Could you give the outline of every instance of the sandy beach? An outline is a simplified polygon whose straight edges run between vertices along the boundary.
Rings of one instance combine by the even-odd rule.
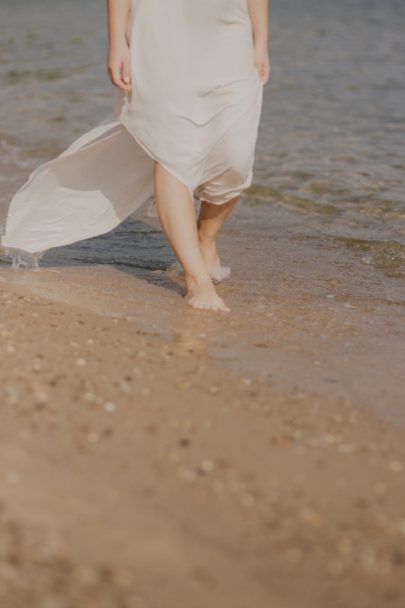
[[[272,77],[264,94],[253,184],[224,225],[218,242],[221,261],[232,269],[231,278],[217,286],[232,313],[223,316],[192,310],[182,299],[185,281],[173,269],[174,256],[148,204],[108,233],[46,251],[37,269],[25,256],[12,259],[0,248],[0,608],[403,608],[405,604],[405,243],[403,53],[405,5],[395,0],[376,1],[286,0],[271,7]],[[4,118],[0,127],[0,234],[4,229],[11,197],[39,164],[54,157],[111,111],[114,91],[106,72],[106,15],[98,0],[35,0],[1,0],[0,104]]]
[[[234,373],[188,342],[171,340],[139,328],[130,317],[117,318],[40,296],[5,279],[0,283],[2,364],[1,368],[0,519],[0,606],[61,608],[77,606],[114,608],[201,607],[346,608],[404,606],[405,536],[404,433],[347,400],[317,399],[300,392],[274,390],[262,375]]]

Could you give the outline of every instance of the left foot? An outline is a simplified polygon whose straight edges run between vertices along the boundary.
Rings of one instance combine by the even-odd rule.
[[[211,281],[208,283],[199,283],[186,276],[187,292],[185,297],[187,301],[193,308],[209,310],[216,312],[229,312],[230,309],[216,291]]]

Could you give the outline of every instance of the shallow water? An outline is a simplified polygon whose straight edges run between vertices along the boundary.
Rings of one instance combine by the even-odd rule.
[[[374,2],[370,0],[287,0],[271,6],[272,77],[266,88],[256,156],[254,185],[227,225],[220,244],[225,263],[231,262],[234,280],[220,287],[234,311],[229,321],[185,311],[179,300],[182,289],[165,270],[175,261],[156,221],[144,209],[105,235],[46,252],[39,262],[43,272],[13,271],[9,256],[0,256],[0,274],[3,280],[21,283],[57,299],[74,300],[110,314],[130,315],[147,330],[167,335],[186,348],[190,343],[243,372],[265,374],[277,387],[326,394],[368,405],[397,422],[405,420],[402,408],[405,394],[402,362],[404,358],[405,191],[403,184],[405,165],[404,46],[405,4],[398,1]],[[105,69],[106,43],[105,7],[95,0],[3,0],[1,8],[0,59],[0,104],[4,117],[0,127],[0,222],[4,219],[11,196],[35,166],[62,151],[70,142],[110,112],[114,92]]]
[[[309,212],[332,210],[332,223],[339,216],[338,224],[354,225],[359,236],[385,239],[388,234],[399,239],[404,238],[405,192],[403,181],[405,166],[405,75],[404,52],[405,4],[399,0],[380,2],[369,0],[286,0],[271,5],[271,52],[273,68],[270,85],[266,88],[256,159],[255,184],[272,187],[272,198],[291,198],[291,204]],[[3,116],[0,131],[2,181],[16,180],[0,202],[6,205],[14,186],[23,180],[27,170],[48,159],[109,112],[113,93],[105,68],[106,44],[106,12],[97,0],[65,0],[55,3],[48,0],[2,0],[2,30],[0,36],[0,100]]]

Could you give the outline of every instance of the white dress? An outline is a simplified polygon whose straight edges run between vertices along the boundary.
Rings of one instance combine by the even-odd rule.
[[[37,167],[11,199],[1,245],[12,254],[16,250],[35,253],[105,233],[113,229],[153,195],[153,168],[156,160],[187,186],[192,196],[219,205],[243,192],[251,183],[255,148],[262,104],[263,86],[254,62],[252,31],[246,0],[132,0],[131,15],[128,23],[127,38],[131,51],[131,91],[127,93],[117,88],[112,111],[101,123],[79,137],[57,157]]]

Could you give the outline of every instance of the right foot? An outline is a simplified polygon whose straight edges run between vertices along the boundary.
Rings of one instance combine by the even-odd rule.
[[[218,295],[212,283],[210,284],[198,284],[191,280],[187,280],[187,286],[188,290],[186,296],[185,296],[188,303],[194,308],[199,309],[210,310],[218,312],[228,312],[231,310],[226,305],[222,298]]]
[[[209,241],[205,241],[200,238],[199,243],[201,254],[208,272],[211,278],[217,281],[221,281],[229,277],[231,272],[230,268],[221,265],[219,256],[217,252],[215,240]]]

